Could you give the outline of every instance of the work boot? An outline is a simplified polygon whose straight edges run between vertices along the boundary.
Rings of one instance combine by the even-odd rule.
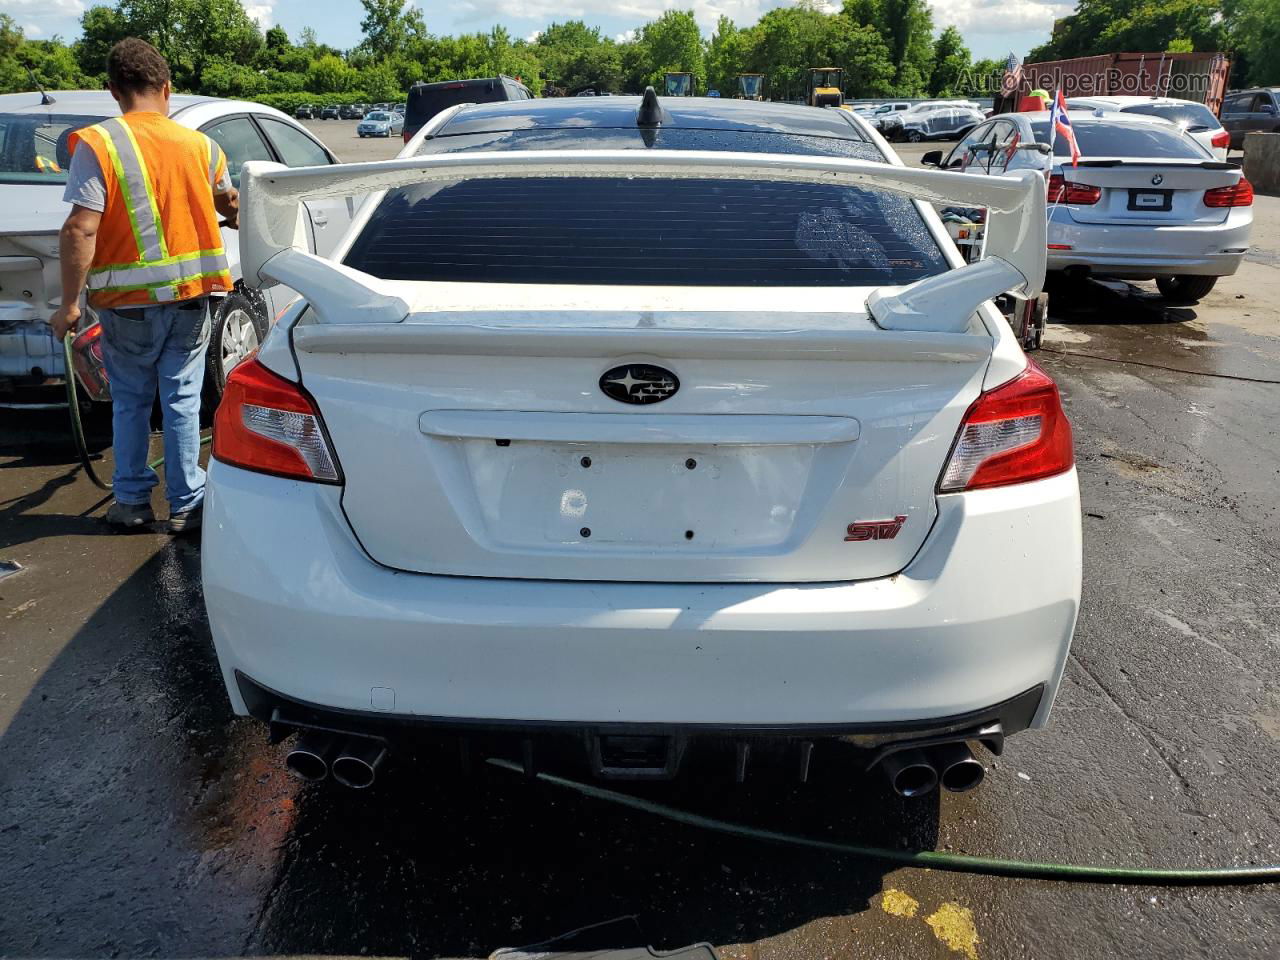
[[[136,529],[153,523],[155,519],[154,513],[149,503],[131,504],[114,501],[106,511],[105,519],[108,524],[119,529]]]
[[[170,516],[168,523],[168,531],[173,534],[182,534],[200,529],[202,522],[202,503],[190,509]]]

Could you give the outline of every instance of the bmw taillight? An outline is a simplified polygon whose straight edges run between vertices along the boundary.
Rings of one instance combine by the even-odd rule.
[[[1049,177],[1047,198],[1049,204],[1062,203],[1077,205],[1090,205],[1095,204],[1101,199],[1101,189],[1096,186],[1066,181],[1062,175],[1054,174]]]
[[[1219,208],[1252,206],[1254,195],[1251,183],[1242,176],[1236,184],[1209,190],[1204,193],[1204,202],[1207,207],[1214,207]]]
[[[318,410],[309,395],[298,385],[271,371],[252,357],[238,364],[228,377],[214,420],[212,456],[219,461],[247,470],[314,482],[341,483],[341,475]]]
[[[1211,144],[1214,149],[1228,149],[1230,145],[1230,136],[1229,131],[1222,130],[1211,137]]]
[[[1033,361],[1029,361],[1026,370],[1009,382],[982,394],[967,411],[938,487],[939,492],[953,492],[1022,483],[1067,472],[1074,464],[1071,428],[1062,406],[1056,383]]]

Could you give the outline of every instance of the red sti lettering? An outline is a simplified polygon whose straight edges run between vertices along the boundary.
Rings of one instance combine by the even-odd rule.
[[[846,542],[863,542],[871,540],[892,540],[898,535],[907,517],[903,515],[899,515],[890,520],[850,523],[847,528]]]

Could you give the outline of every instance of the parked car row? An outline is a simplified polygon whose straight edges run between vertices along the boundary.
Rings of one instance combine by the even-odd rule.
[[[397,104],[381,103],[377,104],[353,103],[354,104],[331,105],[321,108],[306,103],[296,108],[294,115],[296,119],[340,119],[344,120],[363,119],[366,114],[373,111],[404,113],[406,104]]]

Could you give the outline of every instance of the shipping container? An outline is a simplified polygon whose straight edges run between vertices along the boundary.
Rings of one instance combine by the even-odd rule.
[[[1164,96],[1201,102],[1218,114],[1230,71],[1230,61],[1224,54],[1211,52],[1175,53],[1162,52],[1146,53],[1118,53],[1022,65],[1023,91],[1041,88],[1053,93],[1060,88],[1066,97],[1108,95]]]

